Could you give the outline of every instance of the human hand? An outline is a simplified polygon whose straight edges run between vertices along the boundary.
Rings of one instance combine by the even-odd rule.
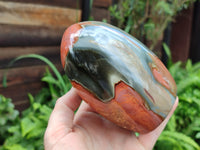
[[[149,133],[145,134],[140,134],[137,138],[134,133],[134,132],[123,129],[117,126],[111,122],[102,117],[98,114],[87,104],[83,101],[81,104],[81,98],[77,94],[73,87],[69,92],[57,100],[55,107],[50,117],[47,129],[46,130],[44,138],[44,142],[45,150],[148,150],[152,149],[158,138],[161,133],[172,115],[178,104],[178,97],[171,111],[164,121],[154,130]],[[78,111],[74,115],[74,111],[79,107]]]

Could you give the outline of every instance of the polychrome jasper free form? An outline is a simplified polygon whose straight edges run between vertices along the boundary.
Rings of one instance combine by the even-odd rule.
[[[132,36],[117,28],[106,23],[89,21],[91,22],[80,22],[69,27],[64,33],[61,45],[61,60],[65,71],[72,84],[76,89],[81,98],[89,104],[96,112],[121,127],[141,133],[146,133],[151,131],[157,127],[164,119],[168,114],[172,108],[176,98],[176,84],[168,71],[159,59],[140,42]]]

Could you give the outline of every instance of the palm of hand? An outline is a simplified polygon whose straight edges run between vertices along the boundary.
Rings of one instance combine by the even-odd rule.
[[[81,100],[76,93],[74,89],[72,89],[64,96],[59,99],[53,111],[49,121],[48,127],[45,134],[44,143],[46,150],[69,150],[116,150],[145,150],[152,149],[158,137],[164,128],[170,117],[177,106],[177,101],[172,111],[163,123],[155,130],[147,134],[136,137],[134,132],[123,129],[115,125],[94,112],[92,108],[91,108],[83,101],[81,105]],[[80,105],[80,108],[74,116],[74,111]]]

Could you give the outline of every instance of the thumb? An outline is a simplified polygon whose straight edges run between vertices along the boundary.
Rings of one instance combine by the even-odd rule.
[[[55,143],[60,139],[70,132],[72,131],[74,115],[74,111],[78,108],[81,102],[81,98],[79,97],[75,91],[76,90],[72,88],[70,91],[63,96],[58,99],[53,110],[51,115],[49,119],[48,125],[45,134],[44,139],[45,145],[50,145],[46,143],[51,143],[51,144]]]

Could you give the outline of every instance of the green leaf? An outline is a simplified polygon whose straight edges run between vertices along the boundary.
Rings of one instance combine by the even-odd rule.
[[[179,61],[177,62],[171,66],[170,66],[169,70],[171,74],[174,78],[177,77],[177,73],[182,69],[181,67],[182,63],[183,62]]]
[[[162,13],[165,13],[171,16],[175,13],[173,11],[170,7],[170,4],[164,1],[160,1],[156,4],[155,9],[159,12],[160,16]]]
[[[187,88],[193,85],[198,85],[199,84],[200,86],[200,81],[199,77],[195,76],[191,76],[193,77],[187,78],[184,80],[180,80],[182,81],[178,83],[177,86],[177,93],[179,94],[185,90]]]
[[[5,125],[5,124],[7,120],[5,117],[1,117],[0,115],[0,124],[1,126]]]
[[[33,109],[36,110],[41,108],[41,104],[39,103],[33,103]]]
[[[28,96],[31,104],[35,103],[34,102],[34,98],[32,94],[30,93],[28,93]]]
[[[20,129],[18,125],[14,126],[13,126],[8,129],[9,132],[11,133],[15,133],[20,130]]]
[[[21,134],[19,126],[18,126],[15,128],[17,129],[17,127],[18,127],[18,130],[14,130],[16,131],[14,132],[13,132],[12,136],[7,137],[4,143],[4,146],[11,146],[17,143],[21,143],[19,142],[23,140],[23,138]]]
[[[132,15],[129,15],[128,19],[127,24],[124,30],[125,30],[125,32],[129,33],[133,25]]]
[[[172,59],[171,52],[167,44],[165,43],[163,43],[163,48],[168,58],[167,66],[169,69],[172,65],[173,64]]]
[[[34,124],[31,120],[30,118],[23,118],[21,122],[22,135],[23,137],[27,135],[30,131],[34,129],[35,125]]]
[[[52,110],[52,109],[45,105],[43,105],[40,109],[40,111],[41,113],[47,115],[45,116],[49,116],[51,114]]]
[[[51,95],[50,94],[49,89],[47,87],[43,87],[35,96],[35,102],[42,104],[47,104],[48,105],[47,101],[50,102],[52,101],[49,100]]]
[[[200,70],[200,62],[195,63],[192,67],[192,72],[195,72]]]
[[[19,117],[19,113],[18,111],[14,109],[14,106],[10,98],[7,98],[2,95],[0,95],[0,143],[4,142],[10,135],[9,129],[10,127],[15,125],[18,121]]]
[[[189,58],[186,63],[186,71],[191,72],[192,70],[192,62]]]
[[[175,115],[172,115],[172,116],[167,124],[166,128],[170,131],[176,131],[176,120]]]
[[[183,150],[183,149],[177,141],[177,140],[174,139],[166,136],[160,136],[156,144],[156,147],[159,147],[156,149],[161,150]]]
[[[193,147],[197,150],[199,150],[200,148],[198,144],[190,137],[182,133],[176,132],[167,131],[163,131],[162,136],[169,137],[173,138],[177,140],[177,143],[179,140],[180,143],[179,144],[183,143],[187,143],[187,144],[192,146]]]
[[[43,137],[44,133],[46,129],[47,128],[36,128],[38,129],[32,130],[32,131],[28,133],[27,138],[28,139],[34,138],[37,137],[35,138],[39,137]]]
[[[27,149],[18,144],[16,144],[9,146],[5,146],[5,149],[8,150],[27,150]]]
[[[196,139],[200,139],[200,132],[198,132],[195,136]]]
[[[14,121],[18,118],[19,114],[19,111],[17,110],[12,110],[11,113],[13,115],[7,115],[7,117],[10,121]]]
[[[46,70],[46,74],[44,78],[47,77],[48,78],[52,78],[48,80],[50,81],[49,82],[47,81],[51,95],[51,96],[53,99],[57,99],[60,95],[60,94],[63,95],[65,93],[62,94],[60,93],[62,93],[63,90],[61,85],[60,85],[59,81],[58,81],[55,79],[54,78],[50,72],[48,68]],[[67,88],[65,85],[66,89],[67,89]],[[64,82],[64,79],[63,80]],[[57,90],[58,89],[60,90]]]
[[[57,85],[59,88],[59,83],[56,79],[51,76],[44,76],[41,80],[45,82]]]
[[[31,119],[35,120],[33,122],[33,129],[29,131],[27,135],[27,139],[40,136],[43,136],[43,134],[45,130],[47,125],[47,121],[43,121],[38,118],[34,117]]]
[[[107,19],[103,18],[102,21],[102,22],[107,23],[108,22]]]
[[[149,22],[144,25],[145,30],[151,30],[155,28],[155,24],[151,22]]]

